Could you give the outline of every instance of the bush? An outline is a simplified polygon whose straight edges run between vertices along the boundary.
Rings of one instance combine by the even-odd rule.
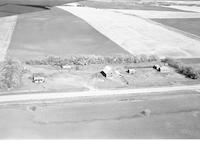
[[[5,61],[1,63],[0,68],[0,89],[11,89],[16,88],[21,86],[21,81],[23,70],[23,68],[20,62],[16,61],[14,61],[10,59],[10,60]]]
[[[169,66],[174,67],[177,71],[178,72],[184,75],[189,78],[194,79],[199,79],[200,77],[200,71],[196,70],[196,69],[189,65],[184,64],[181,62],[179,62],[171,58],[167,58],[163,60],[163,62],[168,63]]]

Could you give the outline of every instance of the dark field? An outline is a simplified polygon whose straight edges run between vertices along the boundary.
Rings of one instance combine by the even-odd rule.
[[[63,57],[67,55],[79,55],[77,54],[88,55],[92,54],[95,55],[107,55],[126,54],[130,54],[124,50],[116,44],[101,34],[89,25],[84,21],[77,17],[67,12],[57,8],[53,8],[53,9],[45,11],[21,15],[18,17],[18,21],[13,34],[12,40],[10,46],[8,50],[8,56],[14,58],[12,57],[22,60],[47,56],[59,56]]]
[[[184,18],[180,19],[151,19],[157,22],[161,23],[165,25],[173,27],[178,29],[189,33],[194,34],[200,37],[200,18]]]

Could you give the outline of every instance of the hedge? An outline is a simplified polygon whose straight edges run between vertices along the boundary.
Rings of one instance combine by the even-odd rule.
[[[179,61],[177,61],[171,58],[167,58],[161,61],[164,61],[162,62],[168,63],[169,66],[173,67],[180,73],[184,75],[189,78],[194,79],[199,79],[200,77],[200,70],[195,69],[195,68],[190,65],[185,64]]]

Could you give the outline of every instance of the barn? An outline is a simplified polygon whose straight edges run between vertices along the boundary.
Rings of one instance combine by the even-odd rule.
[[[105,68],[100,72],[104,77],[112,77],[113,75],[113,71],[112,67],[108,66],[103,67]]]

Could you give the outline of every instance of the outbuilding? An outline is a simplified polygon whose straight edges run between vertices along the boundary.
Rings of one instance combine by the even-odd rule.
[[[103,67],[105,68],[100,72],[104,77],[111,77],[113,75],[113,71],[112,67],[108,66]]]
[[[131,74],[135,74],[136,72],[136,70],[132,68],[131,68],[127,70],[127,73]]]
[[[157,70],[160,68],[160,67],[161,66],[157,64],[152,67]]]
[[[40,83],[44,83],[45,82],[45,78],[41,76],[33,76],[33,83],[38,83],[36,84]]]
[[[162,73],[169,73],[170,71],[169,67],[165,66],[163,66],[159,68],[158,71]]]

